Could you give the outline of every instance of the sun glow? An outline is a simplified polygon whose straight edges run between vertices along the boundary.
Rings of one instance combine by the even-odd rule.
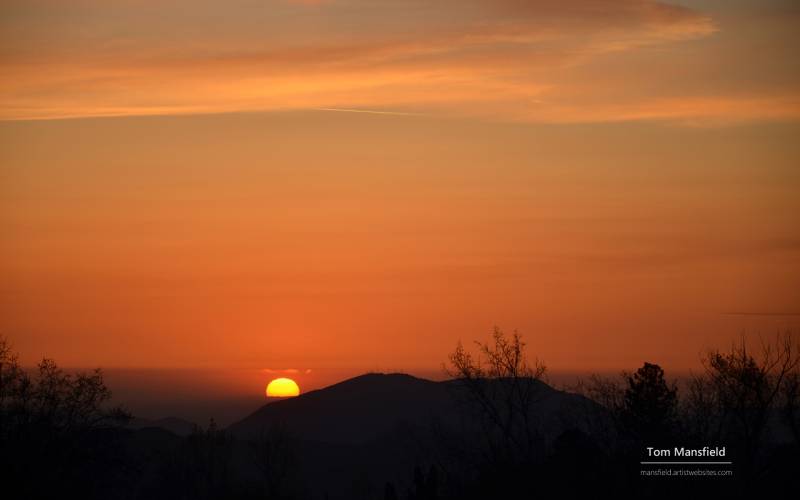
[[[288,378],[280,378],[272,380],[267,386],[266,391],[267,397],[291,397],[298,396],[300,392],[299,387],[296,382]]]

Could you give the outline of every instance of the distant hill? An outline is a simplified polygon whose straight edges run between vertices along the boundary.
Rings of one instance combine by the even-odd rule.
[[[227,428],[237,437],[253,437],[263,430],[278,425],[302,439],[337,444],[361,444],[389,431],[397,424],[403,422],[419,423],[427,419],[450,411],[452,400],[446,392],[446,385],[402,374],[367,374],[350,379],[322,389],[302,394],[298,397],[269,403],[241,421]]]
[[[465,406],[465,395],[462,380],[451,380],[438,382],[401,374],[373,374],[360,376],[292,398],[268,403],[244,419],[228,427],[228,431],[242,441],[269,434],[273,428],[281,429],[294,440],[298,462],[304,476],[316,478],[307,488],[314,498],[354,498],[360,495],[357,485],[381,488],[387,481],[397,485],[399,491],[408,491],[414,465],[430,464],[435,448],[455,436],[458,443],[469,443],[483,431]],[[546,443],[551,443],[567,429],[585,429],[588,412],[599,408],[595,403],[581,396],[557,390],[538,380],[531,380],[530,388],[535,397],[532,420],[537,423]],[[502,383],[493,379],[489,384]]]
[[[192,433],[196,426],[193,422],[175,417],[169,417],[158,419],[147,419],[135,417],[128,423],[128,428],[135,430],[154,428],[168,431],[178,436],[187,436]]]
[[[460,407],[463,394],[459,380],[451,380],[438,382],[418,378],[405,374],[366,374],[293,398],[269,403],[227,429],[240,439],[254,437],[277,425],[299,439],[339,445],[365,444],[391,432],[400,425],[427,426],[435,421],[453,424],[461,422],[467,417]],[[549,434],[558,432],[563,425],[563,416],[593,403],[581,396],[557,390],[540,381],[531,381],[535,384],[537,413]]]

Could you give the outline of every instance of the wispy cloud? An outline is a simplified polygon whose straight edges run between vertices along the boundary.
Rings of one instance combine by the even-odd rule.
[[[304,109],[386,114],[437,114],[541,122],[574,122],[651,120],[718,123],[756,119],[793,119],[800,115],[795,92],[781,95],[663,96],[663,85],[651,93],[615,87],[613,93],[601,84],[606,75],[597,69],[593,80],[578,79],[575,71],[607,58],[655,47],[671,47],[710,36],[718,29],[707,14],[653,0],[592,1],[447,0],[439,2],[386,0],[294,1],[225,3],[171,1],[157,5],[128,0],[113,4],[88,0],[68,9],[54,0],[33,3],[9,2],[3,5],[3,49],[0,70],[0,118],[8,120],[130,115],[208,113],[242,111]]]
[[[301,370],[294,368],[279,369],[269,368],[264,368],[260,370],[262,373],[273,374],[296,374],[301,373]],[[305,372],[308,373],[308,371]]]
[[[313,373],[311,368],[302,369],[292,368],[262,368],[260,371],[267,374],[281,374],[285,375],[308,374]]]

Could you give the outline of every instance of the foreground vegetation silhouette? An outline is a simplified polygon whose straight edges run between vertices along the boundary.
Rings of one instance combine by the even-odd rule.
[[[793,497],[800,490],[796,471],[800,469],[800,351],[790,332],[753,347],[743,340],[726,351],[714,350],[703,355],[703,371],[687,380],[670,381],[661,367],[648,361],[635,371],[615,377],[594,376],[562,391],[550,387],[545,365],[527,357],[522,336],[495,330],[489,343],[477,343],[474,353],[459,344],[445,365],[450,381],[425,381],[404,375],[366,375],[256,412],[247,423],[221,429],[213,422],[182,437],[157,427],[133,429],[128,412],[110,405],[111,395],[99,372],[67,374],[47,358],[32,373],[22,368],[7,341],[0,339],[0,476],[6,498],[189,499],[296,499],[329,498],[407,500],[561,497],[572,498],[595,496],[600,492],[626,497],[654,498],[695,497]],[[653,477],[644,474],[647,449],[700,448],[726,447],[729,476]],[[344,411],[355,427],[354,437],[375,422],[357,420],[360,414],[389,422],[362,440],[346,439],[330,416]],[[314,412],[322,413],[322,425],[312,433],[302,431]],[[347,399],[348,393],[381,395],[380,401]],[[364,405],[337,409],[336,405]]]

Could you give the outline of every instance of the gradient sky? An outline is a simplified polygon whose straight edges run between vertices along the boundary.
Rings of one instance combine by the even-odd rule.
[[[374,370],[436,371],[457,342],[486,338],[494,325],[524,333],[531,351],[555,370],[630,370],[646,359],[676,369],[696,368],[701,350],[725,345],[742,332],[768,334],[800,323],[800,3],[728,0],[670,3],[647,0],[545,0],[115,1],[11,0],[0,3],[0,326],[28,364],[47,354],[68,367],[246,370],[267,375],[291,368],[301,380],[313,373]]]

